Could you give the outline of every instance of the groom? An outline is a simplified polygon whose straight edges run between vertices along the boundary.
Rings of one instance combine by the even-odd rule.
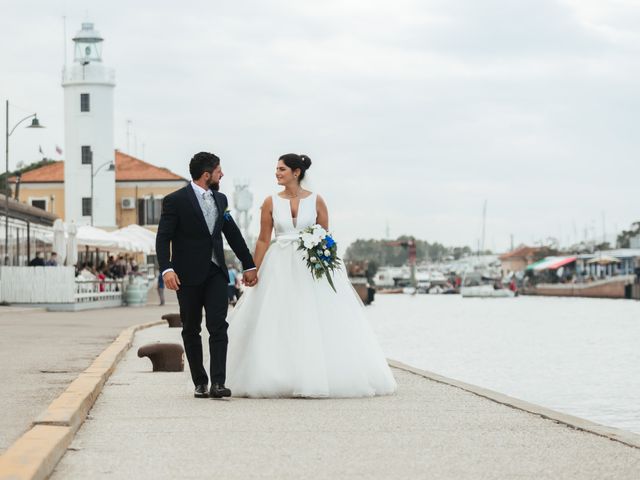
[[[166,288],[176,290],[180,307],[180,314],[183,324],[182,336],[195,390],[194,396],[198,398],[212,397],[219,398],[231,396],[231,391],[225,385],[227,346],[228,342],[226,317],[228,306],[227,286],[229,281],[228,273],[224,257],[222,232],[233,251],[242,263],[244,271],[243,279],[246,286],[254,286],[257,282],[256,266],[239,229],[227,211],[228,202],[225,195],[218,192],[220,180],[223,176],[219,158],[212,153],[200,152],[191,159],[189,167],[192,180],[189,185],[164,197],[156,241],[156,250],[158,260]],[[202,344],[200,336],[203,306],[206,314],[206,325],[209,335],[211,389],[207,393],[208,377],[203,364]]]

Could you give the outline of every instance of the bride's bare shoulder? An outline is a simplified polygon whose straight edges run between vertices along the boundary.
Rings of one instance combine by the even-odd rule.
[[[263,208],[266,207],[270,209],[272,208],[273,202],[273,197],[271,194],[264,199],[262,206]]]

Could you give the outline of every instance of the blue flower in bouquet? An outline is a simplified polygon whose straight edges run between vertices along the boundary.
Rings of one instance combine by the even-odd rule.
[[[329,248],[333,247],[336,243],[334,239],[329,235],[328,234],[325,238],[327,248]]]
[[[231,212],[229,208],[227,208],[224,213],[223,216],[224,220],[227,221],[231,221],[232,219]]]

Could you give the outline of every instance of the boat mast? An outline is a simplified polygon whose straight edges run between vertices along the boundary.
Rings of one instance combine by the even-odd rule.
[[[486,220],[487,200],[485,199],[483,206],[483,215],[482,226],[481,247],[481,252],[485,252],[485,240]]]

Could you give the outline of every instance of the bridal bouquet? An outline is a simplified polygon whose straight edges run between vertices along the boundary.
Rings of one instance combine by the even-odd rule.
[[[337,245],[330,233],[325,230],[322,226],[316,224],[301,231],[299,235],[299,245],[298,250],[304,251],[304,257],[311,272],[315,279],[319,279],[325,276],[333,290],[337,292],[333,282],[332,275],[333,271],[341,268],[341,260],[337,255]]]

